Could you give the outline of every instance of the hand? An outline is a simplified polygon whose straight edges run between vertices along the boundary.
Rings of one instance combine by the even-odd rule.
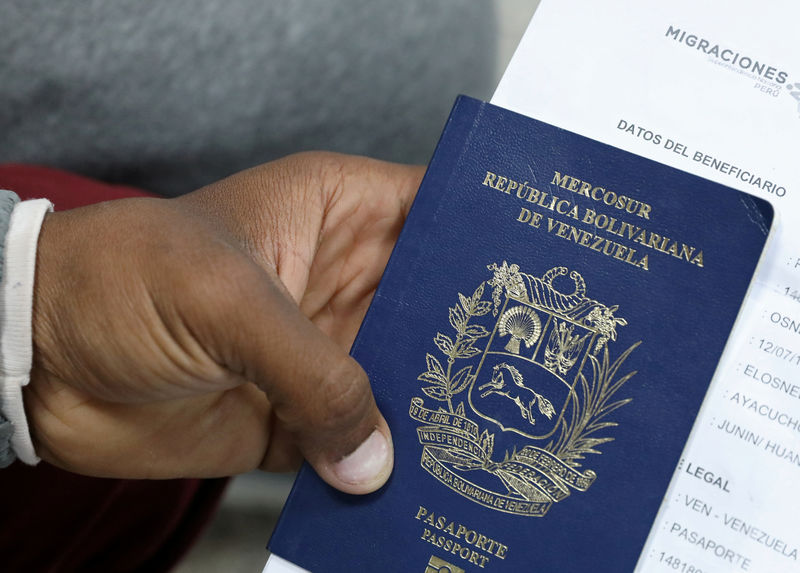
[[[40,235],[34,297],[34,369],[24,395],[37,453],[47,461],[71,471],[100,476],[151,478],[230,475],[256,468],[279,471],[295,468],[303,455],[326,482],[348,493],[366,493],[382,486],[392,469],[391,433],[376,406],[365,373],[347,353],[397,237],[422,174],[421,169],[332,154],[316,153],[288,157],[238,174],[178,199],[129,199],[48,215]]]

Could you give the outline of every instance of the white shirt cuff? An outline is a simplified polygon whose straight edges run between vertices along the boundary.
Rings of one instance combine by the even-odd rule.
[[[0,384],[3,414],[14,425],[14,433],[11,440],[11,445],[18,459],[28,464],[36,464],[41,460],[35,453],[25,413],[22,396],[22,388],[29,383],[33,352],[32,325],[33,291],[38,237],[45,214],[52,211],[53,204],[43,198],[21,202],[15,207],[11,216],[5,242],[5,265],[0,290]]]

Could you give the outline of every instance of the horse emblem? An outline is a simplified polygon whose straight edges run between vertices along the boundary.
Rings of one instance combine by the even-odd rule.
[[[484,398],[492,394],[497,394],[505,397],[512,401],[520,410],[520,415],[532,425],[536,425],[536,415],[534,411],[534,406],[538,406],[539,412],[550,420],[556,412],[551,402],[540,394],[525,386],[522,374],[514,367],[503,362],[494,366],[491,380],[477,389],[483,393],[479,397]],[[509,373],[513,383],[509,386],[503,375],[503,368]]]

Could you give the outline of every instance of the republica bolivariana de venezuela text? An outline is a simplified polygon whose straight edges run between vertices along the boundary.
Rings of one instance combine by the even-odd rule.
[[[703,253],[702,249],[650,230],[646,226],[654,213],[651,204],[575,177],[555,171],[550,184],[566,191],[593,201],[597,204],[592,208],[580,205],[571,198],[565,198],[552,192],[542,191],[532,186],[526,181],[522,182],[487,170],[482,185],[518,199],[524,202],[516,219],[518,223],[542,230],[555,236],[647,271],[650,265],[650,253],[647,249],[670,256],[697,267],[703,268]]]

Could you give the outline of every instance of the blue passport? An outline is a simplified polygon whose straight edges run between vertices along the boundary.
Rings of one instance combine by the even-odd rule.
[[[364,497],[345,495],[324,484],[308,466],[301,471],[268,547],[273,553],[315,573],[364,571],[418,573],[564,571],[625,572],[634,568],[681,454],[763,249],[773,219],[768,202],[484,102],[460,96],[455,105],[401,235],[351,352],[370,376],[377,402],[392,430],[396,453],[395,471],[384,488]]]

